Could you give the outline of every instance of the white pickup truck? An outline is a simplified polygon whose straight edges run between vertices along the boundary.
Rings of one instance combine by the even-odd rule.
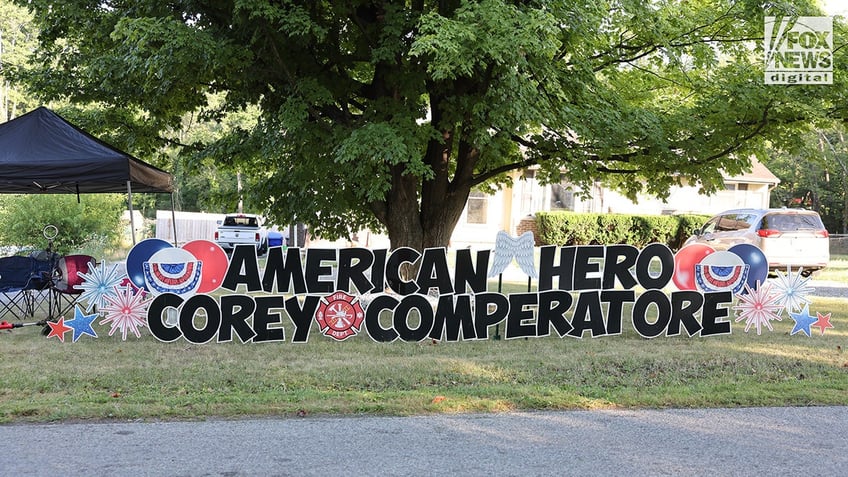
[[[243,244],[251,244],[255,246],[259,255],[266,253],[268,248],[268,238],[267,229],[264,227],[262,218],[259,215],[235,213],[237,214],[227,214],[219,225],[214,234],[214,241],[228,253],[232,252],[236,245]]]

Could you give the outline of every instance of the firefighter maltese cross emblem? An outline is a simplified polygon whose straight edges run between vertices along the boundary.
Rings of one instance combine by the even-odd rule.
[[[342,291],[338,291],[322,298],[315,315],[316,320],[323,334],[341,342],[359,332],[364,318],[364,312],[358,299]]]

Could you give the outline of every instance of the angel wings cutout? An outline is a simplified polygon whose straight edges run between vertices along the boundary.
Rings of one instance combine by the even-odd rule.
[[[502,273],[510,264],[514,258],[523,272],[532,278],[538,278],[534,263],[534,247],[535,243],[533,233],[529,231],[524,233],[518,237],[513,237],[503,231],[499,231],[496,238],[493,262],[487,277],[493,277]]]

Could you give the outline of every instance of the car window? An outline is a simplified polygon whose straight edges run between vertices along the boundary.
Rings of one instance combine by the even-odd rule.
[[[715,232],[716,227],[721,217],[715,217],[711,219],[701,228],[701,233],[711,233]]]
[[[747,229],[752,228],[756,224],[760,217],[756,214],[740,214],[739,219],[740,229]]]
[[[741,230],[748,229],[753,223],[757,216],[753,214],[734,213],[732,214],[721,215],[715,229],[716,232],[720,232]]]
[[[786,232],[806,230],[820,230],[824,228],[819,216],[811,214],[779,214],[770,214],[764,217],[761,228],[766,229],[771,229]]]
[[[224,218],[224,226],[240,226],[257,227],[258,225],[256,217],[233,216],[229,216]]]

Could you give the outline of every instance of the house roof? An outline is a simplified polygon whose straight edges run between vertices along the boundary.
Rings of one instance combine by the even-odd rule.
[[[748,171],[736,176],[730,176],[723,173],[724,178],[726,182],[743,183],[755,183],[776,185],[781,181],[769,169],[755,158],[751,157],[751,169]]]

